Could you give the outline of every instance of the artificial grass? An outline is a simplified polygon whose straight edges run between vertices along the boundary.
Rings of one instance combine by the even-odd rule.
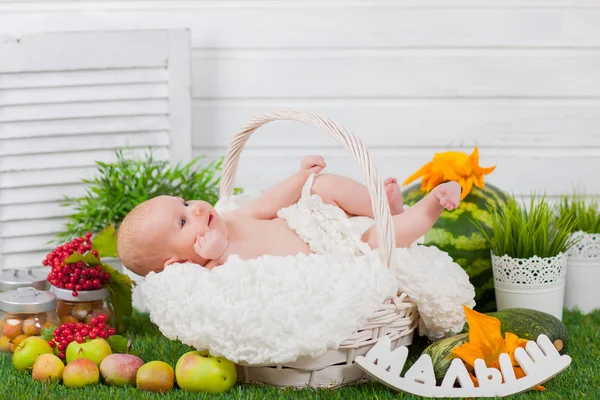
[[[375,382],[352,385],[336,389],[282,389],[259,385],[237,384],[229,391],[220,395],[211,395],[184,392],[176,388],[167,393],[162,394],[138,391],[134,388],[116,388],[101,384],[79,389],[70,389],[59,383],[46,384],[34,381],[29,372],[19,372],[13,368],[10,353],[0,354],[0,399],[75,399],[79,400],[92,399],[200,399],[204,398],[245,399],[255,399],[275,398],[298,399],[420,399],[420,397],[396,392],[381,384]],[[516,399],[600,399],[600,311],[586,315],[576,312],[566,312],[563,319],[571,336],[570,353],[573,361],[570,367],[544,385],[548,389],[544,392],[531,391],[512,397]],[[150,321],[147,314],[136,313],[127,320],[127,330],[124,334],[133,338],[132,352],[138,355],[145,361],[162,360],[174,367],[179,357],[184,353],[193,349],[183,344],[166,339]],[[412,346],[410,362],[413,363],[427,344],[424,339],[416,337]]]

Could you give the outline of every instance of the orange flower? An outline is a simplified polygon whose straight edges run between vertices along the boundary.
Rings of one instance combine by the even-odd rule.
[[[451,151],[435,154],[433,160],[423,166],[409,177],[402,185],[406,185],[419,178],[422,178],[421,190],[430,191],[438,185],[446,181],[456,181],[460,184],[462,189],[461,200],[465,198],[470,192],[474,185],[480,188],[484,188],[483,176],[492,172],[496,167],[482,168],[479,164],[479,156],[478,149],[476,146],[471,155],[461,152],[457,152]]]
[[[451,351],[473,369],[476,359],[483,359],[487,367],[492,368],[500,369],[499,360],[500,353],[508,353],[515,371],[515,375],[517,379],[525,376],[524,372],[515,359],[514,354],[516,348],[520,347],[524,348],[528,340],[519,338],[514,334],[507,331],[503,339],[501,332],[501,322],[496,318],[479,313],[465,306],[463,306],[469,327],[468,341]],[[544,386],[538,386],[533,390],[545,390]],[[477,380],[471,373],[471,378],[477,386]]]

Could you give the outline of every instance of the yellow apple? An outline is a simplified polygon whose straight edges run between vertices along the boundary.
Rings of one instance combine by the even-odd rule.
[[[32,371],[32,378],[35,380],[39,380],[48,382],[55,380],[61,380],[65,366],[62,360],[53,354],[43,354],[38,357],[34,363]]]
[[[167,363],[160,361],[152,361],[145,364],[138,369],[136,376],[136,384],[138,389],[157,392],[166,392],[172,389],[174,385],[175,377],[173,368]]]
[[[215,394],[224,392],[228,390],[236,383],[237,377],[237,371],[234,363],[222,357],[214,357],[210,355],[205,351],[192,351],[181,356],[176,365],[176,377],[178,385],[182,390],[194,392],[203,392]]]

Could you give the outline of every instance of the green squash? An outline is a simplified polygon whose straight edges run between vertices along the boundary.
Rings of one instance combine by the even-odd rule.
[[[566,327],[561,320],[550,314],[536,310],[521,308],[512,308],[486,314],[501,320],[501,332],[504,337],[505,332],[510,332],[516,335],[520,338],[536,341],[539,335],[543,334],[547,336],[561,354],[565,354],[568,350],[569,338],[569,334]],[[467,323],[462,332],[468,332],[469,328]]]
[[[463,333],[458,335],[442,339],[431,344],[424,350],[422,354],[427,354],[431,357],[437,384],[440,385],[451,364],[453,359],[458,357],[452,353],[453,349],[463,345],[468,338],[468,333]]]
[[[565,325],[557,318],[547,313],[535,310],[520,308],[513,308],[485,314],[497,318],[501,323],[501,331],[503,338],[506,332],[510,332],[516,335],[520,338],[535,341],[540,334],[545,334],[555,346],[559,353],[564,354],[568,351],[569,335]],[[457,357],[451,351],[468,341],[468,335],[469,327],[466,323],[462,332],[458,335],[440,340],[429,345],[423,352],[431,357],[437,383],[440,384],[449,368],[453,359]]]

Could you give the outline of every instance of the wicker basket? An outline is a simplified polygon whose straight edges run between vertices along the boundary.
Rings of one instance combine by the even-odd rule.
[[[276,386],[311,387],[333,387],[365,380],[367,375],[353,362],[357,356],[365,355],[381,337],[389,336],[394,346],[409,345],[412,341],[412,334],[418,324],[418,316],[416,304],[405,294],[399,291],[395,297],[387,299],[359,330],[341,344],[338,349],[333,349],[318,357],[301,357],[294,362],[281,365],[238,365],[239,379],[244,382],[258,382]],[[334,137],[350,151],[363,172],[372,201],[376,227],[380,244],[379,251],[382,261],[388,266],[393,265],[395,261],[395,243],[392,219],[384,187],[372,162],[369,152],[360,140],[337,123],[314,114],[288,110],[282,110],[259,117],[255,117],[233,137],[223,164],[223,174],[220,191],[220,197],[225,198],[232,195],[235,177],[242,148],[253,132],[266,123],[278,120],[295,120],[320,129]]]

